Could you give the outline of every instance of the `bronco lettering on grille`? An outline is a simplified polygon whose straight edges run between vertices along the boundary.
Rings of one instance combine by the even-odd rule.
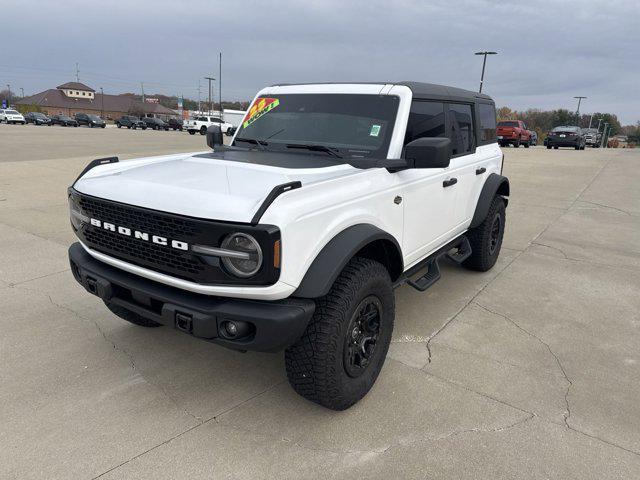
[[[130,237],[140,240],[149,242],[151,238],[152,243],[163,246],[169,246],[176,249],[187,251],[189,250],[189,244],[185,242],[177,240],[171,240],[161,236],[155,235],[148,234],[150,233],[133,230],[127,227],[119,226],[93,218],[90,218],[90,222],[92,226]]]

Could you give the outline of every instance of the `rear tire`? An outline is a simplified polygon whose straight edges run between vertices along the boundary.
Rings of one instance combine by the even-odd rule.
[[[519,148],[520,146],[520,139],[517,140],[517,141],[513,143],[514,148]]]
[[[195,135],[196,132],[194,130],[190,130],[187,132],[191,135]]]
[[[547,149],[551,149],[552,147],[548,145],[546,147]]]
[[[357,257],[349,262],[337,279],[327,295],[316,300],[316,310],[302,337],[284,353],[288,380],[295,391],[306,399],[333,410],[344,410],[352,406],[366,395],[373,385],[384,363],[392,335],[395,305],[393,290],[389,273],[383,265],[373,260]]]
[[[104,303],[109,310],[117,316],[124,320],[139,326],[150,328],[154,328],[162,326],[162,324],[156,322],[145,318],[118,305],[105,301]]]
[[[199,131],[201,135],[206,135],[207,131],[207,128],[204,126],[202,126]]]
[[[471,246],[472,252],[471,256],[461,263],[464,267],[472,270],[485,272],[492,268],[495,264],[499,255],[503,238],[505,225],[506,215],[505,201],[501,196],[496,195],[493,200],[486,216],[482,223],[468,232],[467,237]]]
[[[529,148],[530,147],[530,143],[529,142],[525,142],[524,145],[525,148]]]

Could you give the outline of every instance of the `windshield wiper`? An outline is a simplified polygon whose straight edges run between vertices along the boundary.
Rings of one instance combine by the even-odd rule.
[[[265,141],[249,138],[235,137],[235,142],[241,141],[259,146],[263,151],[267,151],[266,150],[265,146],[269,144]]]
[[[338,150],[324,145],[312,144],[287,144],[286,147],[293,149],[297,148],[300,149],[305,149],[310,151],[314,151],[323,152],[337,158],[344,158],[338,152]]]

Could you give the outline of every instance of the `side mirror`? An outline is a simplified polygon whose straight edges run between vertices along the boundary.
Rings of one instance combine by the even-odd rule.
[[[404,151],[404,157],[409,168],[445,168],[449,166],[451,157],[451,142],[449,138],[435,137],[423,137],[412,141],[405,146]]]
[[[217,146],[221,146],[224,144],[222,131],[219,125],[212,125],[207,128],[206,138],[207,144],[211,149],[215,150]]]

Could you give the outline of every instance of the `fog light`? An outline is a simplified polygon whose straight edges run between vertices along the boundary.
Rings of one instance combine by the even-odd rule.
[[[220,324],[219,331],[219,335],[223,338],[231,340],[236,339],[240,339],[248,336],[253,330],[253,325],[249,323],[241,321],[237,321],[225,320]]]
[[[235,337],[237,334],[238,329],[236,324],[233,322],[226,322],[224,327],[227,334],[231,337]]]

